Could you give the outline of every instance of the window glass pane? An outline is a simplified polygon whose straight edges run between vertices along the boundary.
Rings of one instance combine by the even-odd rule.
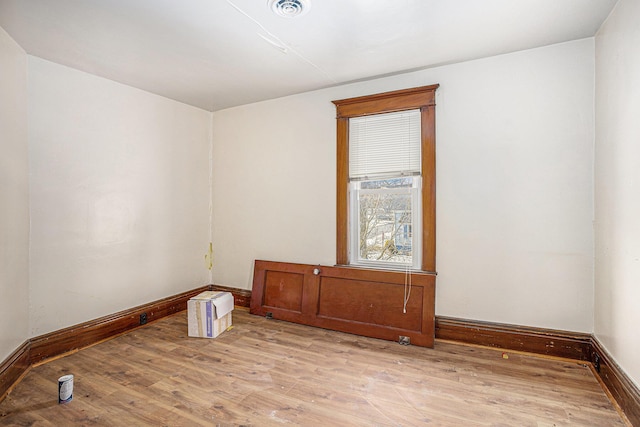
[[[363,181],[359,184],[361,189],[381,189],[404,188],[411,188],[413,185],[414,177],[401,177],[399,178],[394,178],[371,181]]]
[[[361,183],[361,188],[357,192],[357,208],[359,217],[358,250],[358,256],[361,261],[404,264],[413,265],[413,233],[412,178],[400,178],[393,180],[369,181]]]

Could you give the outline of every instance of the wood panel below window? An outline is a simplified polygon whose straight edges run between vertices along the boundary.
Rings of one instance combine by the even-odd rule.
[[[303,324],[365,336],[396,341],[402,336],[409,337],[411,344],[433,348],[435,333],[435,274],[426,273],[385,271],[343,267],[337,267],[265,261],[257,260],[255,264],[251,306],[251,313]]]

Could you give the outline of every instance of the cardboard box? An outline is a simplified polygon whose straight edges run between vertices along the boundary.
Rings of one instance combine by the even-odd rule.
[[[233,296],[230,292],[209,291],[205,291],[189,300],[187,304],[188,314],[188,335],[191,337],[196,337],[215,338],[232,325],[232,311],[234,307],[234,301]]]

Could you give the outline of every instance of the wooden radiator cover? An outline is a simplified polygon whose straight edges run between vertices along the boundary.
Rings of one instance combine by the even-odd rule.
[[[355,268],[286,263],[257,260],[255,264],[250,313],[264,316],[268,314],[277,319],[376,338],[397,341],[400,336],[408,336],[414,345],[433,347],[435,332],[435,273],[412,272],[410,278],[411,286],[405,314],[403,310],[405,291],[405,281],[410,281],[404,272],[385,271]],[[320,270],[314,275],[314,269]]]

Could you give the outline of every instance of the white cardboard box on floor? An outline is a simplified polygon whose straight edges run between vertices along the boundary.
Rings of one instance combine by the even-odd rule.
[[[232,313],[234,306],[234,301],[233,296],[230,292],[206,291],[190,299],[187,304],[188,314],[188,335],[191,337],[196,337],[215,338],[232,325]]]

